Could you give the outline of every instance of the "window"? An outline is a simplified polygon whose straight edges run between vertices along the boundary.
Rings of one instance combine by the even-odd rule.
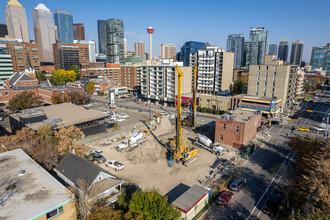
[[[220,134],[219,139],[221,141],[223,141],[223,135]]]
[[[64,211],[63,206],[61,206],[51,211],[46,214],[47,219],[50,219],[54,217],[63,213],[64,213]]]
[[[224,131],[226,128],[226,124],[222,124],[224,125],[222,127]]]
[[[239,127],[237,125],[235,128],[235,132],[239,132]]]

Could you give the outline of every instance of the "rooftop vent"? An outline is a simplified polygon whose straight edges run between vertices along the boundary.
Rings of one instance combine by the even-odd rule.
[[[18,176],[23,176],[24,175],[26,171],[24,170],[20,170],[18,174]]]

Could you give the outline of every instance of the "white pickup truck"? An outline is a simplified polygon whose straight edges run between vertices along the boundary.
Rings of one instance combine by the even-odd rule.
[[[124,165],[120,163],[116,160],[110,160],[106,161],[106,166],[109,167],[114,168],[116,172],[117,171],[124,169]]]

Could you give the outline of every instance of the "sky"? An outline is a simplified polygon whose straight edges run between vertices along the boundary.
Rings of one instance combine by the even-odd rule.
[[[74,23],[83,23],[85,27],[86,40],[97,40],[97,20],[104,19],[118,18],[123,19],[128,51],[134,51],[134,42],[144,41],[147,53],[149,49],[149,41],[146,29],[151,25],[155,30],[153,37],[153,56],[160,57],[161,43],[175,43],[178,52],[186,41],[195,41],[208,42],[226,50],[227,34],[243,33],[246,41],[249,37],[249,31],[251,27],[264,27],[268,32],[268,44],[274,43],[279,44],[280,38],[289,38],[290,44],[297,39],[305,42],[303,60],[309,63],[312,47],[325,45],[330,42],[330,14],[328,10],[330,6],[330,0],[212,0],[168,0],[164,1],[150,0],[95,0],[91,1],[83,0],[18,0],[26,10],[28,22],[30,38],[34,40],[32,10],[40,3],[44,3],[52,12],[56,9],[72,10]],[[7,0],[0,0],[0,23],[5,23],[5,17],[4,10]]]

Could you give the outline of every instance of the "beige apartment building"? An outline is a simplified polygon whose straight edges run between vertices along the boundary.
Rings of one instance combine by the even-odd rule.
[[[296,89],[296,85],[297,73],[298,67],[294,65],[250,65],[249,74],[248,91],[248,95],[262,97],[270,97],[268,98],[276,97],[283,100],[283,106],[290,107],[294,102],[295,95]]]
[[[162,43],[161,46],[161,58],[164,59],[174,59],[175,61],[176,57],[176,45],[168,43]]]
[[[134,48],[135,56],[145,57],[145,43],[141,41],[134,43]]]
[[[5,13],[6,21],[8,32],[10,38],[19,39],[21,39],[23,43],[24,42],[30,43],[29,33],[28,28],[27,19],[25,9],[17,0],[12,0],[8,1],[5,9]]]

